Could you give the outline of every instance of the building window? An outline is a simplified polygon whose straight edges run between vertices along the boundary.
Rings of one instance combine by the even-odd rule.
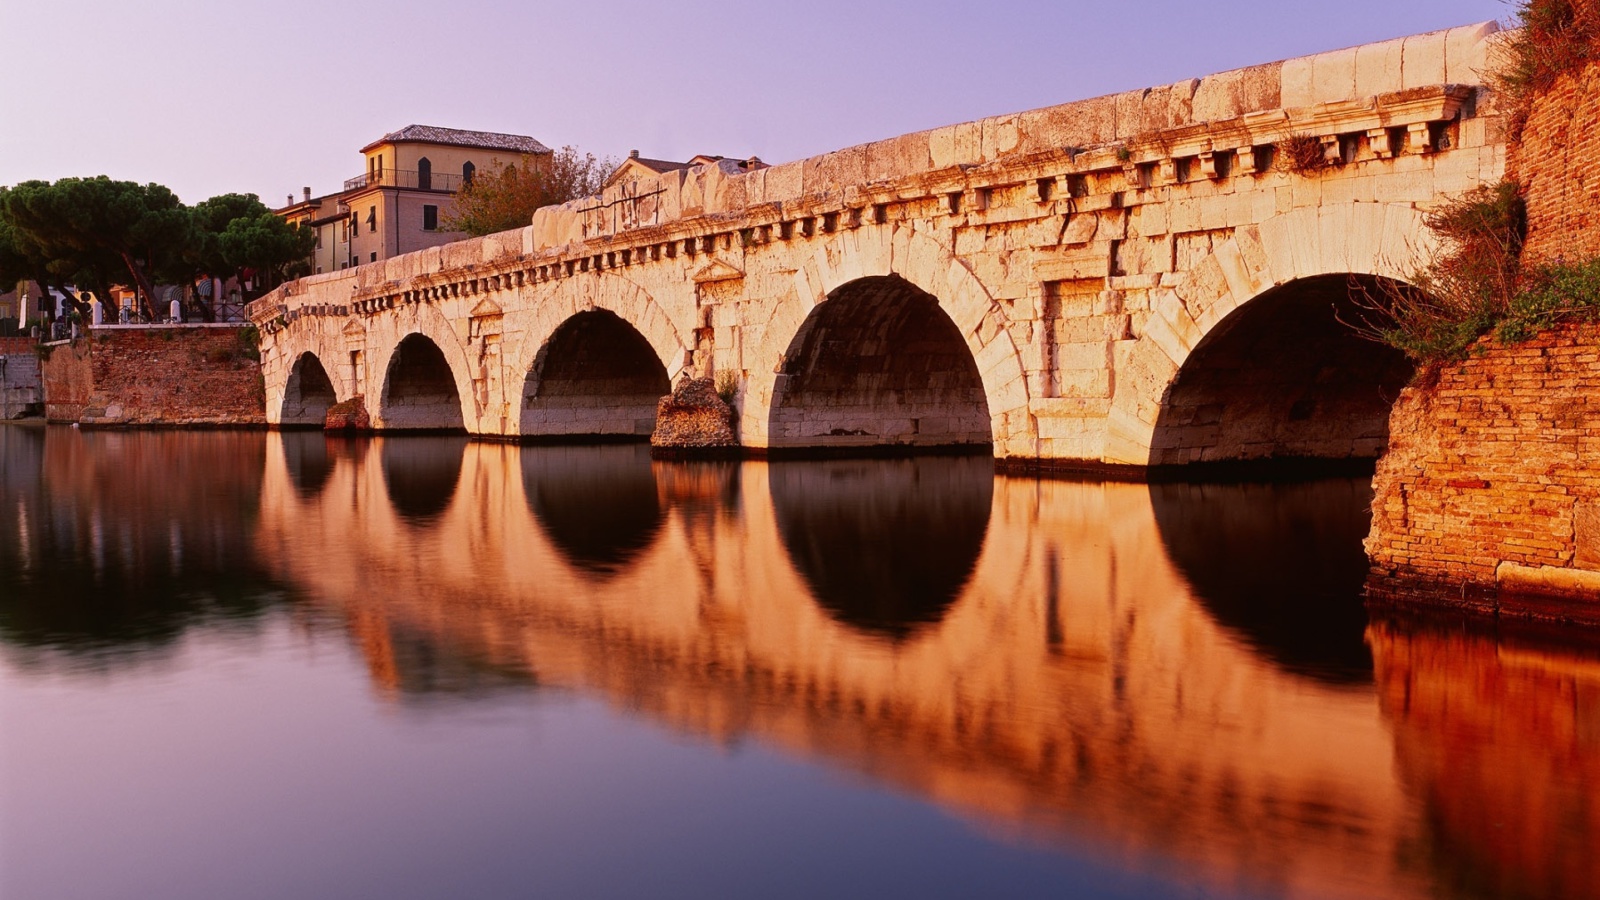
[[[470,185],[473,179],[475,172],[475,165],[469,161],[463,164],[462,174],[464,186]]]
[[[367,218],[369,233],[376,233],[376,207],[374,206],[369,207],[369,214]]]
[[[376,262],[378,258],[378,254],[375,252],[370,253],[370,262]]]
[[[427,231],[435,231],[438,227],[438,207],[435,205],[424,205],[422,209],[423,211],[423,229]]]
[[[431,161],[426,157],[421,157],[417,163],[417,187],[422,190],[431,190]]]

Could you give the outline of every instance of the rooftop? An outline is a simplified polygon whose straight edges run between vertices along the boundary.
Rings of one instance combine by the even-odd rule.
[[[551,153],[550,149],[537,140],[528,136],[412,124],[390,133],[362,148],[365,152],[383,144],[407,142],[418,142],[537,154]]]

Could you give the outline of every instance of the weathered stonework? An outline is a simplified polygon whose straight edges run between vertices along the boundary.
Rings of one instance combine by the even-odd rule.
[[[366,432],[372,429],[370,415],[365,405],[363,397],[358,396],[336,404],[328,409],[323,422],[324,429],[331,432],[347,431]]]
[[[265,426],[263,380],[251,346],[240,326],[144,326],[92,329],[88,336],[66,343],[47,345],[42,366],[47,419],[52,422],[108,426]]]
[[[1372,532],[1366,545],[1373,564],[1372,595],[1378,602],[1437,604],[1502,615],[1600,624],[1600,472],[1592,465],[1600,450],[1600,325],[1563,327],[1514,347],[1485,342],[1481,354],[1425,375],[1401,394],[1393,413],[1391,442],[1376,474]]]
[[[1503,130],[1480,78],[1494,25],[1488,23],[893,138],[758,171],[717,164],[614,185],[601,196],[539,211],[529,227],[293,282],[250,307],[263,332],[270,422],[314,421],[328,402],[366,395],[376,428],[456,427],[487,438],[639,432],[634,389],[646,376],[735,372],[741,399],[737,432],[743,446],[760,449],[989,444],[1010,465],[1139,466],[1282,457],[1373,457],[1384,441],[1382,416],[1350,415],[1384,392],[1388,358],[1307,358],[1298,382],[1254,362],[1265,332],[1256,311],[1298,308],[1288,326],[1308,332],[1327,309],[1306,299],[1351,277],[1406,279],[1433,245],[1422,219],[1429,205],[1504,174]],[[618,372],[593,370],[596,343],[566,341],[564,329],[580,315],[599,313],[621,320],[636,340],[612,350]],[[1299,174],[1272,157],[1275,144],[1302,133],[1322,140],[1331,165]]]
[[[733,447],[738,444],[731,426],[733,411],[718,395],[711,378],[696,379],[684,378],[669,395],[660,399],[651,440],[652,447],[667,451],[702,450]]]
[[[40,361],[35,349],[35,340],[23,337],[0,338],[0,419],[16,418],[28,414],[37,414],[42,401]]]

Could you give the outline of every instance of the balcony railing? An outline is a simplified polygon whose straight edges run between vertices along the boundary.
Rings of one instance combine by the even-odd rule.
[[[380,172],[369,172],[344,181],[344,190],[349,191],[372,187],[389,187],[454,193],[460,189],[463,183],[463,177],[459,174],[452,174],[436,172],[423,173],[413,170],[402,170],[386,169]]]

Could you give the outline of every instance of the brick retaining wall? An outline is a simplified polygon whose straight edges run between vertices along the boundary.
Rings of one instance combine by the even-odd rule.
[[[1600,64],[1592,64],[1580,73],[1563,75],[1531,105],[1526,125],[1511,146],[1507,165],[1511,175],[1523,183],[1528,207],[1529,231],[1526,251],[1531,258],[1551,260],[1562,256],[1570,261],[1600,255]]]
[[[265,398],[260,366],[240,327],[166,327],[94,329],[88,337],[47,348],[43,374],[47,418],[53,422],[76,422],[87,425],[265,426]]]
[[[1600,624],[1600,471],[1593,463],[1600,458],[1600,325],[1572,325],[1513,346],[1485,344],[1481,356],[1425,373],[1401,394],[1391,416],[1391,443],[1375,475],[1372,530],[1366,545],[1372,562],[1371,595],[1376,602],[1437,603],[1503,615]]]

